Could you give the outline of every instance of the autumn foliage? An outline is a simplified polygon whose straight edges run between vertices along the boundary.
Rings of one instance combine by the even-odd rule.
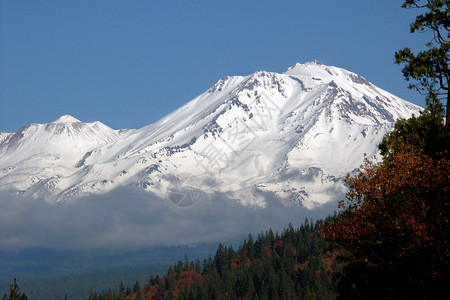
[[[214,257],[204,260],[202,268],[199,262],[179,262],[170,268],[164,277],[152,276],[145,287],[124,298],[129,300],[140,299],[335,299],[335,290],[332,280],[335,268],[336,252],[332,252],[318,229],[318,225],[305,220],[304,224],[295,230],[291,225],[280,234],[269,231],[258,235],[255,241],[251,235],[235,250],[231,247],[225,247],[220,244]]]
[[[343,210],[337,217],[335,221],[325,228],[325,234],[336,246],[347,254],[343,259],[346,263],[339,287],[339,297],[344,299],[373,298],[381,299],[393,297],[400,299],[437,299],[433,297],[443,291],[445,283],[449,278],[449,211],[448,198],[450,183],[450,163],[447,153],[440,153],[433,158],[424,154],[422,150],[410,145],[398,138],[390,142],[396,144],[381,163],[374,163],[366,160],[360,173],[346,178],[349,189],[346,200],[338,203]]]

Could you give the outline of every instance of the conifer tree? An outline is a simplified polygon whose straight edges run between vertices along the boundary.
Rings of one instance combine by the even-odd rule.
[[[8,298],[5,293],[2,299],[3,300],[27,300],[28,298],[25,294],[20,292],[20,288],[16,281],[15,277],[14,279],[14,283],[10,285],[10,292]]]
[[[450,76],[450,70],[448,65],[450,45],[450,0],[405,0],[402,7],[407,8],[418,8],[422,13],[417,16],[414,22],[410,24],[410,30],[412,33],[417,32],[431,32],[433,36],[429,43],[426,44],[427,50],[414,54],[410,48],[405,48],[395,53],[395,60],[397,64],[404,64],[403,73],[407,81],[413,80],[416,82],[409,85],[409,88],[414,88],[424,94],[428,94],[428,98],[438,98],[443,99],[447,106],[446,119],[446,126],[448,129],[450,116],[448,106],[450,98],[449,82]]]
[[[140,291],[140,285],[138,280],[137,279],[133,287],[133,292],[136,293],[139,291]]]
[[[122,280],[121,279],[119,286],[118,296],[120,299],[124,297],[125,295],[125,290],[124,285]]]

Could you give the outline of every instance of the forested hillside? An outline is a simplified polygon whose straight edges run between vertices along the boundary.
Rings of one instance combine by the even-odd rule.
[[[335,269],[336,253],[332,251],[328,244],[319,232],[319,225],[306,219],[303,225],[295,229],[291,225],[280,234],[271,230],[258,235],[256,239],[251,235],[236,249],[220,244],[214,257],[201,261],[180,261],[169,269],[163,277],[151,276],[147,284],[143,287],[136,283],[133,290],[133,294],[127,296],[122,286],[114,293],[105,291],[91,294],[90,299],[119,299],[125,295],[127,299],[280,299],[335,299],[335,289],[332,279]]]
[[[127,287],[130,294],[132,292],[132,288],[136,281],[145,282],[151,274],[164,274],[167,270],[168,264],[163,265],[141,266],[133,266],[117,268],[110,268],[88,272],[59,276],[38,277],[26,279],[17,278],[17,282],[21,292],[27,295],[28,299],[33,300],[54,300],[61,299],[80,300],[89,297],[90,291],[103,290],[107,291],[112,290],[122,281],[126,293]],[[0,281],[0,296],[8,295],[10,292],[11,281]]]

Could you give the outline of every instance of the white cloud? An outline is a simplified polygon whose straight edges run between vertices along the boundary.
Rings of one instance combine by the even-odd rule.
[[[104,195],[95,196],[71,202],[50,205],[43,200],[25,198],[0,192],[0,249],[24,249],[38,247],[65,249],[109,248],[114,249],[163,245],[186,245],[203,242],[224,241],[241,236],[245,236],[250,232],[256,233],[270,229],[281,230],[291,222],[294,226],[304,222],[305,217],[317,219],[333,212],[335,204],[329,205],[311,212],[303,208],[284,207],[277,201],[271,201],[267,196],[268,206],[264,208],[245,207],[222,195],[201,201],[192,207],[182,208],[176,206],[167,199],[159,199],[148,194],[128,189],[119,189]]]

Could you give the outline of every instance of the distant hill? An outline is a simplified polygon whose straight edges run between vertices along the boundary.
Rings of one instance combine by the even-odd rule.
[[[30,300],[40,300],[65,299],[66,295],[68,299],[79,300],[88,298],[91,291],[113,289],[117,287],[122,280],[124,286],[132,288],[136,280],[144,283],[148,281],[150,276],[161,275],[167,272],[167,265],[160,265],[158,266],[138,266],[117,268],[100,270],[83,273],[61,276],[32,278],[34,279],[17,280],[22,293],[25,293]],[[0,281],[0,295],[9,293],[8,285],[12,283],[11,279],[10,281]]]

